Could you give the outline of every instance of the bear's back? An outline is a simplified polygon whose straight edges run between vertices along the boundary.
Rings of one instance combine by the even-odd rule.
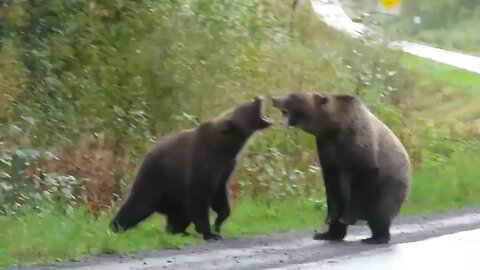
[[[410,177],[410,162],[408,154],[405,148],[399,139],[389,127],[376,117],[372,120],[377,132],[377,161],[382,174],[386,174],[386,176],[391,176],[397,178],[402,181],[408,181]]]
[[[179,133],[167,136],[159,140],[152,148],[145,158],[137,173],[136,186],[146,186],[154,190],[161,191],[167,194],[174,194],[178,195],[183,192],[185,177],[190,156],[191,146],[194,134],[194,130],[187,130]]]

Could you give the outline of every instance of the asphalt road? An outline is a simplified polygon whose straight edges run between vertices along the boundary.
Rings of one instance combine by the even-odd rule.
[[[475,249],[469,253],[478,254],[479,240],[479,231],[473,231],[474,236],[469,236],[468,232],[462,236],[449,236],[457,239],[457,243],[453,240],[444,240],[444,244],[438,244],[439,239],[430,239],[441,236],[464,231],[480,229],[480,208],[468,208],[452,212],[438,213],[415,217],[404,217],[397,219],[392,227],[392,242],[387,245],[365,245],[358,241],[369,235],[368,228],[363,225],[356,225],[351,227],[345,241],[336,243],[312,240],[313,230],[266,235],[239,239],[229,239],[227,235],[223,241],[187,246],[180,250],[167,250],[155,252],[141,253],[124,256],[107,255],[74,262],[68,262],[53,266],[33,266],[14,269],[76,269],[89,270],[112,269],[173,269],[171,270],[200,269],[208,270],[219,269],[244,270],[263,269],[360,269],[356,266],[360,260],[363,269],[418,269],[405,267],[398,268],[400,259],[404,261],[408,258],[414,262],[420,258],[434,257],[442,266],[447,266],[452,260],[446,260],[448,256],[443,256],[440,251],[456,250],[459,256],[466,255],[465,246],[469,246],[469,239],[474,240]],[[435,246],[438,254],[429,251]],[[467,259],[462,259],[463,263],[468,263]],[[465,266],[460,269],[472,269]]]
[[[480,269],[480,261],[478,255],[478,250],[480,250],[480,229],[476,229],[442,236],[422,241],[394,245],[389,247],[367,251],[348,256],[344,256],[329,260],[325,260],[318,262],[301,264],[271,269],[280,270],[312,270],[316,269],[331,270],[347,270],[358,269],[381,270],[429,269],[433,269],[437,270],[446,269],[452,269],[456,268],[466,270],[475,270]]]

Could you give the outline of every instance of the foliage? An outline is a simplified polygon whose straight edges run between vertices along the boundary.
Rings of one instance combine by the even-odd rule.
[[[406,0],[402,6],[402,10],[405,16],[421,16],[423,19],[423,27],[426,29],[448,27],[467,17],[474,17],[478,15],[480,11],[480,3],[475,0],[452,0],[430,1],[422,1]]]
[[[370,101],[375,110],[382,110],[385,99],[394,98],[402,84],[396,77],[403,71],[396,65],[397,53],[384,58],[385,47],[371,48],[328,29],[316,18],[308,4],[302,4],[293,11],[290,1],[212,1],[188,0],[180,4],[173,1],[116,1],[109,3],[98,1],[56,0],[48,4],[25,0],[9,2],[2,8],[1,33],[5,63],[15,63],[7,67],[10,75],[6,94],[12,97],[4,115],[3,130],[11,130],[0,134],[8,144],[53,152],[59,159],[36,169],[45,174],[58,173],[86,180],[81,194],[71,196],[83,198],[95,216],[128,190],[135,167],[151,145],[153,139],[186,127],[191,127],[257,94],[268,96],[276,92],[299,90],[313,90],[335,92],[355,92]],[[310,137],[276,128],[265,132],[252,142],[234,177],[235,196],[256,196],[260,193],[267,193],[273,201],[295,194],[309,192],[314,182],[312,176],[318,171],[316,157],[312,151],[301,153],[298,144],[314,148]],[[393,107],[389,112],[399,116]]]
[[[479,23],[480,13],[480,2],[473,0],[441,0],[433,1],[423,0],[419,1],[415,0],[404,0],[401,4],[401,12],[400,16],[395,16],[376,14],[365,20],[367,22],[374,22],[384,28],[387,33],[397,35],[397,38],[405,38],[427,43],[447,49],[466,51],[480,55],[480,37],[476,28]],[[344,0],[341,3],[347,3],[354,6],[358,9],[370,12],[376,7],[376,1],[372,1],[369,5],[360,5],[356,1]],[[415,23],[413,19],[416,15],[422,19],[420,24]]]
[[[66,210],[70,211],[76,206],[78,202],[75,196],[82,187],[83,181],[70,175],[63,175],[56,173],[38,174],[30,171],[31,165],[37,162],[42,158],[47,160],[56,158],[51,153],[47,152],[43,153],[30,149],[23,149],[19,148],[12,151],[8,149],[3,149],[0,159],[0,168],[1,172],[0,179],[0,213],[8,215],[22,213],[26,211],[39,210],[39,205],[47,202],[54,205],[62,205]]]

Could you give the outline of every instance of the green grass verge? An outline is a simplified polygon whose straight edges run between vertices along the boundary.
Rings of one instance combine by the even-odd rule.
[[[84,210],[78,209],[67,215],[54,210],[7,219],[0,219],[0,224],[4,233],[0,235],[0,265],[39,263],[51,263],[58,259],[72,259],[92,254],[115,253],[123,253],[168,248],[178,248],[184,245],[203,242],[197,233],[187,237],[167,235],[164,230],[164,218],[159,215],[154,215],[134,229],[118,235],[111,234],[107,228],[111,213],[106,213],[95,222]],[[412,192],[400,215],[416,215],[430,212],[448,210],[480,203],[480,169],[477,165],[475,153],[469,154],[461,153],[453,158],[449,166],[430,167],[414,173]],[[300,197],[294,197],[283,201],[268,204],[263,200],[243,200],[234,209],[231,217],[225,224],[222,234],[227,237],[238,237],[297,229],[322,229],[325,211],[321,202]],[[188,231],[193,232],[192,225]]]
[[[480,119],[480,74],[478,74],[444,64],[405,54],[403,58],[403,63],[415,76],[414,91],[411,91],[414,96],[413,99],[415,103],[415,113],[418,118],[423,118],[443,125],[447,124],[451,124],[455,125],[459,123],[465,124],[470,123],[477,124],[474,122]]]
[[[52,209],[38,213],[33,213],[18,217],[0,219],[0,226],[4,232],[0,236],[0,265],[24,264],[33,263],[51,263],[58,259],[71,259],[91,254],[120,253],[169,248],[175,249],[187,244],[191,244],[203,241],[199,235],[193,232],[193,225],[189,227],[190,236],[176,236],[165,233],[165,218],[160,215],[153,215],[134,229],[130,230],[118,235],[112,234],[108,229],[108,223],[111,217],[111,213],[104,214],[95,221],[85,210],[77,209],[68,215]],[[323,219],[323,203],[319,201],[296,198],[291,198],[284,201],[273,203],[268,206],[266,200],[243,200],[233,210],[232,216],[225,224],[222,234],[228,237],[238,237],[266,233],[274,231],[284,231],[292,229],[303,229],[312,228],[321,223]]]
[[[414,183],[409,201],[406,207],[402,210],[402,214],[421,214],[429,212],[459,208],[465,206],[476,205],[480,204],[480,172],[478,152],[480,145],[478,138],[478,119],[480,119],[480,75],[447,65],[407,54],[403,58],[403,63],[415,76],[416,83],[412,92],[416,107],[413,118],[422,118],[427,119],[436,126],[437,131],[447,126],[461,126],[472,127],[475,131],[468,130],[456,135],[447,134],[448,138],[443,139],[442,135],[436,138],[443,147],[453,152],[447,160],[442,160],[436,156],[435,151],[424,153],[431,156],[425,159],[431,160],[431,164],[426,164],[424,169],[414,172]]]
[[[444,64],[424,59],[410,55],[404,55],[404,63],[407,68],[419,71],[423,76],[421,81],[423,84],[442,83],[455,88],[460,91],[465,91],[480,99],[480,74],[478,74]]]
[[[419,215],[431,212],[450,210],[468,206],[480,205],[480,168],[478,164],[480,160],[475,152],[472,151],[467,153],[460,152],[440,166],[434,166],[414,172],[413,183],[410,196],[407,203],[400,213],[403,215]]]

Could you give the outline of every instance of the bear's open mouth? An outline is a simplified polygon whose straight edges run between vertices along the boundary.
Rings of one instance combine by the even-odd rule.
[[[282,124],[284,127],[288,127],[289,125],[289,112],[287,110],[283,109],[279,110],[281,111],[282,117]]]
[[[280,111],[282,116],[282,126],[287,127],[289,126],[290,122],[290,113],[285,107],[285,97],[273,97],[272,99],[273,107],[274,107]]]
[[[265,115],[265,103],[263,98],[259,96],[257,96],[256,99],[259,105],[259,118],[263,121],[269,124],[273,124],[274,123],[273,119],[270,118]]]

